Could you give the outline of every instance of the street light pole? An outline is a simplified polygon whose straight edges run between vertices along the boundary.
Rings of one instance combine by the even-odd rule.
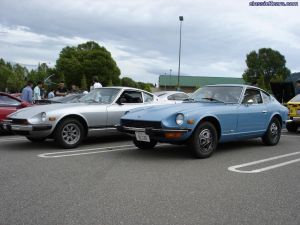
[[[165,89],[166,91],[166,86],[167,80],[166,73],[164,73],[165,79]]]
[[[178,91],[179,89],[179,85],[180,81],[179,83],[180,75],[180,70],[181,54],[181,36],[182,26],[183,16],[179,16],[180,26],[180,34],[179,49],[179,59],[178,74],[177,89]]]
[[[170,69],[169,80],[169,85],[171,88],[171,75],[172,69]]]

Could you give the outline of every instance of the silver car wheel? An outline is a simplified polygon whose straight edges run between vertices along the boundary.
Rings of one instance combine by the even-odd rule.
[[[210,130],[208,129],[204,129],[204,131],[203,129],[199,135],[199,139],[200,147],[201,151],[206,152],[210,151],[212,147],[213,143],[212,141],[213,137],[212,139],[212,134]]]
[[[273,122],[271,125],[270,129],[271,131],[272,136],[275,138],[278,134],[278,128],[276,124],[276,123]]]
[[[78,125],[74,123],[71,123],[67,124],[63,127],[62,134],[63,141],[67,144],[70,145],[76,144],[80,139],[80,135],[81,135],[80,129]]]

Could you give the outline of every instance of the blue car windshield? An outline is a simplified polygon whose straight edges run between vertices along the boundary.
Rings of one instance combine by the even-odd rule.
[[[205,87],[199,89],[192,94],[189,99],[193,101],[213,102],[232,103],[238,103],[242,92],[243,88],[238,86],[203,86]]]
[[[121,89],[115,88],[96,88],[89,93],[82,97],[78,100],[79,102],[90,103],[110,104],[114,101]]]

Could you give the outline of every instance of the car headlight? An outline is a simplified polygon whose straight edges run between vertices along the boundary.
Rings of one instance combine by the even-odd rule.
[[[46,120],[46,113],[44,111],[41,115],[41,119],[44,123]]]
[[[184,121],[184,115],[180,113],[178,115],[177,113],[176,120],[176,124],[178,125],[182,125]]]

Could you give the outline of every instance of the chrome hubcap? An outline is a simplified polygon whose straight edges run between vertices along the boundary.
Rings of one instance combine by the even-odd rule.
[[[278,134],[278,128],[276,124],[277,123],[272,123],[271,125],[270,132],[271,130],[271,135],[275,138]]]
[[[199,139],[201,151],[202,151],[206,152],[211,150],[212,146],[213,146],[212,135],[211,131],[208,129],[204,129],[204,131],[203,129],[199,135]]]
[[[64,142],[71,145],[77,143],[80,138],[80,130],[77,124],[71,123],[64,126],[62,133],[62,135]]]

